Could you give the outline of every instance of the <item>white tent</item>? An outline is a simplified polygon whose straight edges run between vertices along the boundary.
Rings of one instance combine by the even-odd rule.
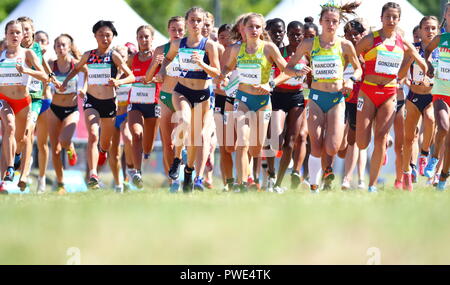
[[[93,25],[100,20],[112,20],[118,32],[118,34],[113,43],[115,45],[125,44],[127,42],[132,42],[136,44],[136,29],[141,25],[149,24],[142,18],[123,0],[23,0],[16,8],[0,25],[0,38],[4,38],[4,28],[7,22],[21,16],[27,16],[33,19],[36,31],[42,30],[48,33],[50,37],[51,45],[54,38],[63,33],[67,33],[73,36],[76,44],[81,51],[92,49],[97,46],[92,30]],[[167,42],[167,38],[156,31],[153,46],[155,47]]]
[[[305,17],[310,16],[314,17],[314,23],[320,27],[319,22],[319,18],[321,9],[320,5],[329,2],[326,0],[283,0],[280,4],[273,9],[266,17],[266,19],[277,18],[283,19],[286,23],[286,25],[290,22],[295,20],[303,22]],[[399,26],[405,33],[406,38],[412,40],[412,31],[415,26],[418,25],[423,15],[412,5],[406,0],[391,0],[399,4],[400,4],[402,10],[401,19]],[[370,26],[376,28],[381,28],[381,19],[380,19],[382,7],[389,0],[359,0],[363,3],[356,11],[359,17],[365,18]],[[344,0],[341,2],[345,3],[352,0]],[[341,35],[343,32],[341,29]]]

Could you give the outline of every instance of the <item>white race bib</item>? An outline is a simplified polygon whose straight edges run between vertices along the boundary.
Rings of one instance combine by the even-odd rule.
[[[350,77],[354,76],[354,70],[353,66],[349,64],[344,71],[344,80],[347,81],[351,78]]]
[[[156,88],[156,84],[152,83],[148,84],[138,83],[133,83],[131,88],[130,97],[130,103],[147,104],[151,104],[155,103]]]
[[[200,55],[202,62],[205,54],[205,50],[194,49],[184,48],[180,48],[179,51],[178,55],[180,64],[180,68],[184,71],[203,71],[203,69],[195,62],[194,62],[191,58],[194,53],[198,53]]]
[[[439,62],[438,63],[438,71],[437,69],[438,78],[442,80],[449,81],[450,81],[450,58],[440,58]]]
[[[118,89],[116,91],[116,97],[118,102],[127,102],[128,100],[129,92],[131,88],[132,85],[130,84],[126,84],[124,85],[120,85]]]
[[[40,81],[33,77],[31,77],[30,81],[28,86],[30,91],[38,92],[42,91],[42,86],[41,81]]]
[[[313,76],[315,79],[322,80],[339,79],[339,73],[341,69],[341,58],[337,55],[315,55],[312,60],[313,72]]]
[[[236,70],[234,71],[233,71],[230,77],[230,79],[228,84],[224,89],[226,96],[234,98],[236,98],[237,90],[238,92],[239,82],[239,74]]]
[[[397,75],[400,69],[401,64],[403,60],[403,54],[394,52],[386,51],[378,51],[377,54],[376,62],[375,67],[375,72],[377,73],[389,75]]]
[[[60,91],[55,89],[53,85],[52,89],[53,93],[56,94],[76,94],[78,90],[77,89],[77,77],[73,77],[67,84],[66,88],[67,89],[63,92]],[[56,79],[60,82],[62,83],[66,78],[65,76],[56,76]]]
[[[293,86],[298,87],[302,85],[304,81],[306,76],[304,75],[300,77],[292,77],[283,84],[285,84],[291,86]],[[299,70],[303,69],[305,65],[303,64],[297,64],[296,66],[295,64],[295,69],[298,70]]]
[[[257,85],[261,83],[261,68],[259,64],[239,64],[237,68],[239,75],[239,79],[240,83],[252,85]]]
[[[180,66],[178,54],[173,60],[166,68],[166,74],[171,77],[179,77],[180,75]]]
[[[414,62],[413,67],[413,73],[412,78],[413,82],[422,82],[424,80],[425,76],[423,71],[416,62]]]
[[[88,85],[91,85],[106,86],[111,78],[111,64],[105,63],[101,64],[88,64]]]
[[[15,85],[23,85],[23,78],[21,74],[17,71],[16,67],[16,63],[0,63],[0,86]]]

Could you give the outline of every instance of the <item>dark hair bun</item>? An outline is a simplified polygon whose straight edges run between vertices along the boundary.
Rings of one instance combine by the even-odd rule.
[[[306,23],[313,23],[314,22],[314,18],[310,16],[306,17],[304,19],[305,24]]]

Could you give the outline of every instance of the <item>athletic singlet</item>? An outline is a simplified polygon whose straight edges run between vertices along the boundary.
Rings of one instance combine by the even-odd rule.
[[[424,79],[424,75],[423,71],[415,61],[414,62],[411,66],[410,71],[411,78],[413,84],[420,84]],[[436,71],[438,65],[439,57],[439,49],[437,48],[432,52],[431,56],[432,60],[432,64]],[[414,45],[417,49],[419,53],[423,58],[424,56],[425,51],[422,47],[422,46],[421,42],[417,43],[414,43]],[[430,78],[430,83],[434,83],[434,78]]]
[[[197,79],[208,80],[208,74],[197,64],[191,60],[191,57],[194,52],[198,52],[199,56],[203,57],[203,62],[209,65],[210,61],[208,56],[206,52],[206,46],[207,38],[202,38],[198,46],[194,48],[187,47],[187,39],[186,37],[181,40],[178,53],[179,61],[181,72],[180,77],[188,78],[193,79]]]
[[[153,57],[148,60],[143,62],[139,60],[139,52],[133,57],[132,66],[132,71],[136,79],[136,80],[132,85],[130,92],[129,101],[130,103],[143,104],[150,104],[157,103],[159,94],[159,84],[152,83],[144,84],[141,82],[144,78],[148,69],[152,62]]]
[[[43,88],[42,82],[37,79],[33,77],[30,77],[29,88],[30,92],[41,92]],[[34,42],[32,46],[29,48],[35,53],[38,58],[38,62],[42,65],[43,58],[42,49],[39,43],[35,42]],[[35,96],[32,95],[33,98],[41,98],[43,94],[39,94]],[[32,69],[34,70],[34,66]]]
[[[402,37],[398,34],[396,36],[396,41],[394,46],[389,46],[385,45],[378,31],[373,32],[374,41],[373,42],[373,46],[367,53],[363,54],[364,59],[366,67],[366,75],[374,75],[386,78],[396,79],[404,56],[404,48],[403,41]]]
[[[440,35],[440,41],[438,46],[439,52],[439,57],[437,66],[438,66],[435,72],[435,82],[433,86],[432,95],[439,95],[450,96],[450,33],[445,33]]]
[[[19,73],[16,68],[16,64],[22,65],[26,68],[28,68],[26,61],[26,56],[25,49],[22,49],[16,57],[12,58],[7,58],[6,55],[7,50],[5,49],[0,56],[0,86],[12,86],[10,85],[17,86],[28,86],[29,82],[31,76],[24,74]]]
[[[62,92],[58,90],[53,86],[52,87],[52,93],[55,94],[76,94],[77,92],[78,75],[75,75],[67,84],[66,91]],[[52,69],[55,76],[58,81],[62,83],[66,78],[69,73],[74,69],[75,65],[73,58],[71,61],[71,66],[68,72],[64,73],[62,73],[59,69],[57,62],[55,60],[53,63]]]
[[[257,50],[254,54],[248,54],[246,51],[247,43],[241,43],[240,50],[237,59],[237,70],[239,74],[239,79],[240,83],[250,85],[254,85],[265,84],[269,82],[271,72],[272,68],[272,64],[268,61],[264,53],[265,43],[260,44]]]
[[[319,36],[315,36],[313,43],[313,47],[310,54],[312,62],[312,74],[314,82],[322,82],[331,83],[343,80],[343,75],[345,60],[342,52],[341,41],[338,37],[335,43],[331,48],[327,49],[320,47],[320,40]]]
[[[180,65],[179,58],[178,54],[177,54],[170,64],[166,66],[166,75],[172,77],[180,77]],[[165,57],[170,49],[170,42],[169,42],[164,45],[164,51],[163,53]]]
[[[87,61],[88,73],[88,85],[106,86],[111,78],[115,78],[117,74],[117,68],[112,58],[112,49],[102,56],[98,56],[96,53],[97,50],[91,50],[89,57]]]
[[[288,80],[282,84],[278,85],[277,87],[284,89],[302,90],[303,88],[303,84],[306,77],[305,74],[304,76],[298,77],[292,77]],[[308,64],[308,63],[305,57],[302,57],[299,62],[295,65],[295,70],[300,70]],[[292,56],[288,56],[286,47],[284,47],[283,50],[283,58],[287,61],[285,62],[289,62]],[[280,68],[275,68],[275,72],[274,76],[276,77],[280,75],[281,73],[282,72],[278,69]]]

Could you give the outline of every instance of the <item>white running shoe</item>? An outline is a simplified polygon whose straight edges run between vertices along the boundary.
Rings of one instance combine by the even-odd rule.
[[[273,188],[273,192],[280,194],[283,194],[286,190],[286,188],[279,186],[277,186]]]
[[[367,187],[365,183],[363,182],[365,181],[360,181],[357,187],[358,189],[365,190]]]
[[[117,193],[122,193],[124,192],[124,188],[123,185],[114,185],[114,191]]]
[[[346,179],[344,179],[341,186],[342,190],[347,190],[351,189],[351,187],[350,182]]]
[[[38,177],[37,194],[41,194],[45,193],[46,189],[46,180],[45,176],[43,177]]]
[[[274,191],[276,180],[275,178],[270,178],[268,179],[267,190],[265,191],[270,192],[274,192]]]

